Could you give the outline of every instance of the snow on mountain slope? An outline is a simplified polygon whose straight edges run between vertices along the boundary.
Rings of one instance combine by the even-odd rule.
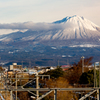
[[[88,44],[83,44],[79,45],[73,45],[68,47],[100,47],[100,45],[96,45]]]
[[[83,17],[78,16],[74,15],[76,16],[68,17],[67,17],[61,20],[55,22],[53,23],[60,24],[64,24],[65,25],[65,28],[62,30],[62,32],[55,34],[56,35],[52,38],[56,38],[59,34],[61,36],[60,39],[79,39],[83,38],[81,39],[86,38],[92,38],[100,36],[100,32],[96,29],[99,28],[100,30],[99,26],[95,25],[95,24],[88,20]],[[67,26],[70,25],[70,27],[66,27]]]
[[[74,16],[63,18],[62,20],[56,21],[52,23],[47,23],[47,24],[45,23],[35,24],[32,22],[30,23],[26,22],[28,23],[18,24],[17,26],[17,24],[13,24],[14,28],[18,29],[18,25],[20,26],[19,28],[22,27],[20,28],[24,30],[26,29],[27,31],[21,33],[19,32],[14,32],[13,34],[9,34],[2,37],[0,35],[0,41],[4,41],[3,42],[8,38],[9,41],[14,41],[12,40],[16,41],[16,39],[21,41],[27,41],[31,40],[38,41],[38,40],[40,41],[44,41],[61,40],[65,40],[76,39],[74,40],[81,39],[94,39],[99,41],[100,39],[100,27],[96,25],[90,21],[84,18],[85,17],[79,17],[81,16],[74,15]],[[8,28],[7,24],[6,27]]]
[[[16,30],[8,29],[0,29],[0,35],[8,34],[20,31],[20,32],[24,32],[28,30],[23,29],[25,30],[21,30],[15,29]]]
[[[62,23],[67,24],[65,23],[71,24],[77,26],[75,28],[83,27],[90,30],[97,30],[94,28],[98,27],[100,26],[98,26],[92,22],[83,17],[82,17],[75,15],[71,17],[67,17],[61,20],[55,22],[53,22],[57,24],[58,23]]]
[[[26,40],[30,39],[28,40],[32,39],[45,40],[61,40],[76,39],[82,39],[95,38],[99,38],[100,36],[100,27],[96,25],[90,21],[84,18],[84,17],[76,16],[76,15],[71,17],[67,17],[63,19],[52,23],[51,25],[53,24],[54,26],[58,26],[58,25],[62,27],[54,30],[55,29],[53,29],[46,31],[45,30],[41,32],[38,34],[34,35],[34,37],[33,38],[29,36],[29,37],[24,38],[24,41],[26,38]]]

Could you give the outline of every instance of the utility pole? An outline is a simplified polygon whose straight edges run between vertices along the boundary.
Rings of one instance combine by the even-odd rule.
[[[7,84],[8,72],[7,73],[5,81],[5,88],[7,89]],[[5,92],[5,100],[7,100],[7,90]]]
[[[84,56],[80,57],[82,58],[82,73],[84,73]]]
[[[16,74],[16,90],[17,88],[17,72]],[[17,89],[16,91],[16,100],[17,100]]]
[[[58,61],[58,68],[59,66],[59,59]]]
[[[97,100],[100,100],[100,89],[97,89]],[[100,86],[100,61],[99,63],[99,88]]]
[[[96,85],[96,68],[95,70],[96,66],[94,62],[94,88]]]
[[[38,71],[36,74],[36,89],[39,89],[39,80]],[[39,98],[39,91],[38,90],[36,91],[37,99]]]
[[[97,89],[97,100],[100,100],[100,89]]]
[[[99,88],[100,86],[100,61],[99,63]]]
[[[21,71],[23,68],[23,60],[22,62],[22,66]]]
[[[29,61],[29,68],[31,68],[31,61]]]
[[[12,95],[12,89],[10,92],[10,100],[13,100]]]
[[[55,88],[54,93],[54,100],[57,100],[57,90]]]
[[[67,65],[69,65],[69,62],[67,58]]]

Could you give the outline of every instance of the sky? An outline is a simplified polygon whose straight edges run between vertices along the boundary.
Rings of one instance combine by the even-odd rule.
[[[99,26],[100,26],[100,0],[0,0],[0,22],[1,24],[8,23],[26,22],[31,21],[35,23],[40,23],[44,22],[49,23],[59,20],[67,16],[71,16],[75,15],[82,16],[91,21]]]

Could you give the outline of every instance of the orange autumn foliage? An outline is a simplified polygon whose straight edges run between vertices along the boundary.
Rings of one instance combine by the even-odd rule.
[[[51,88],[72,88],[72,86],[70,86],[68,81],[64,78],[62,77],[57,78],[59,79],[51,79],[46,82],[46,87]],[[67,97],[67,100],[71,100],[73,97],[73,92],[71,91],[57,91],[57,100],[66,100]],[[50,100],[48,99],[53,100],[49,98],[54,98],[54,92],[53,92],[46,97],[48,100]],[[77,100],[76,98],[75,100]]]

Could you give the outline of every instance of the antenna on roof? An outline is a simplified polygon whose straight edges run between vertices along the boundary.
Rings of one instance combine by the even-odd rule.
[[[59,66],[59,59],[58,61],[58,68]]]
[[[23,60],[22,62],[22,66],[21,71],[23,70]]]
[[[69,65],[69,62],[67,58],[67,65]]]
[[[29,68],[31,68],[31,61],[29,61]]]

